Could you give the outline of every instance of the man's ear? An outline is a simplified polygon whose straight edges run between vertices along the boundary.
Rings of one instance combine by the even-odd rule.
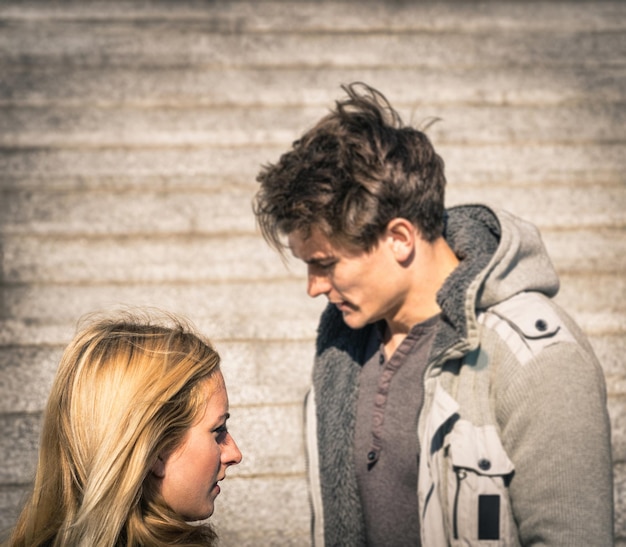
[[[392,250],[396,259],[399,263],[404,264],[411,259],[415,250],[415,241],[418,236],[416,227],[409,221],[403,218],[394,218],[387,224],[386,235],[391,244]]]
[[[165,463],[164,459],[159,455],[157,459],[154,463],[151,468],[151,473],[158,478],[164,478],[165,474]]]

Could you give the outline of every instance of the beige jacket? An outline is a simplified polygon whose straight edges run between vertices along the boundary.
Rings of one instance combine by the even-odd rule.
[[[612,544],[613,522],[611,446],[604,377],[593,351],[578,327],[552,300],[559,283],[535,228],[508,214],[476,206],[451,209],[446,236],[452,248],[463,260],[439,292],[439,302],[443,316],[425,375],[425,399],[417,427],[421,454],[418,484],[419,515],[424,547],[475,545],[534,545],[603,546]],[[307,399],[307,431],[314,545],[364,545],[364,530],[352,454],[352,438],[360,365],[369,329],[350,330],[335,310],[329,307],[320,321],[312,391]]]

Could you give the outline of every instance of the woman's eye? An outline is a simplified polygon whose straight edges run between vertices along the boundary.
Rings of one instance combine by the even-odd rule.
[[[216,438],[218,442],[220,442],[224,440],[228,433],[228,429],[226,425],[224,425],[215,429],[214,432],[216,434]]]

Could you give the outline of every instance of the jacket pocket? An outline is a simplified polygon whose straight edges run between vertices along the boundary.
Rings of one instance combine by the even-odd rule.
[[[451,530],[452,546],[470,545],[509,546],[518,544],[517,533],[513,520],[508,491],[508,485],[513,477],[514,467],[503,447],[495,426],[486,426],[478,427],[465,420],[458,420],[450,434],[446,448],[448,465],[448,479],[447,483],[448,507]]]

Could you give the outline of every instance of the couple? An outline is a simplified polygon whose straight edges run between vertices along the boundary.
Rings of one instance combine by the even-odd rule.
[[[406,126],[381,93],[361,83],[343,87],[348,96],[297,141],[276,163],[262,168],[253,209],[265,239],[281,253],[286,249],[308,265],[308,294],[330,300],[319,326],[312,388],[306,406],[314,544],[334,546],[557,545],[612,545],[612,476],[610,438],[603,373],[587,340],[570,317],[551,300],[558,290],[558,279],[535,227],[509,214],[478,205],[444,209],[444,164],[422,131]],[[62,538],[78,538],[89,545],[201,545],[214,541],[210,526],[190,527],[186,521],[209,516],[227,466],[240,462],[241,454],[226,429],[227,397],[217,364],[209,368],[210,345],[200,341],[188,346],[170,345],[184,333],[126,332],[115,326],[115,351],[80,346],[80,336],[66,353],[51,397],[42,442],[42,457],[34,497],[19,520],[17,545],[68,545]],[[66,400],[77,390],[107,395],[99,379],[97,390],[64,371],[65,358],[75,367],[93,360],[105,369],[123,365],[136,381],[155,386],[141,395],[155,395],[149,416],[124,421],[133,427],[112,428],[100,460],[96,439],[84,438],[71,413],[81,401]],[[46,476],[46,446],[61,463],[74,444],[86,443],[80,452],[94,468],[68,465]],[[88,421],[97,424],[122,417],[98,408],[108,403],[89,400]],[[183,458],[194,445],[196,427],[204,430],[207,456]],[[123,498],[108,526],[89,516]],[[153,363],[156,372],[141,380],[132,359]],[[43,503],[44,487],[58,496],[56,512]],[[72,437],[62,440],[64,426],[73,426]],[[126,447],[115,459],[106,451]],[[178,419],[178,404],[185,408],[185,419]],[[158,433],[145,435],[157,423]],[[107,538],[90,544],[89,537]]]

